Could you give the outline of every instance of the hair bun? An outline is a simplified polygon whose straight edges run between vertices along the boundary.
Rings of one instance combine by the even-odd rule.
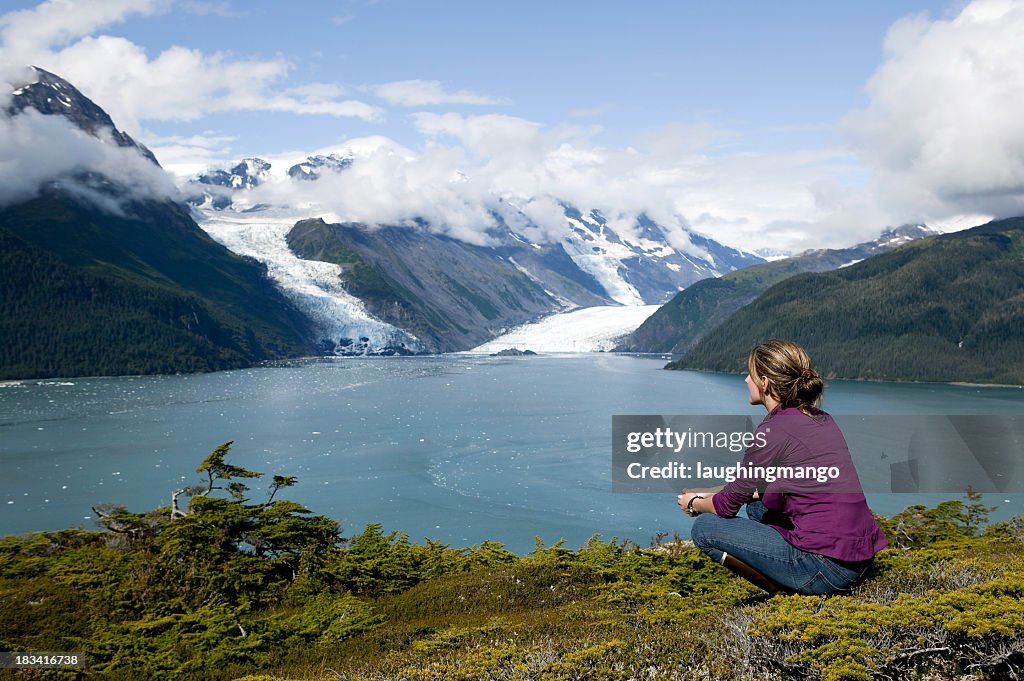
[[[821,375],[813,369],[810,359],[805,349],[797,343],[780,339],[770,339],[759,344],[752,349],[748,357],[748,369],[751,375],[766,378],[768,382],[767,394],[777,399],[783,407],[799,407],[807,413],[806,408],[820,404],[825,386]]]

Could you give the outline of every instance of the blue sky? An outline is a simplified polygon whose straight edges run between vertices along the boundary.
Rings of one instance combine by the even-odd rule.
[[[117,124],[150,145],[167,168],[182,176],[203,167],[257,155],[279,164],[309,153],[359,148],[368,158],[366,191],[454,224],[469,225],[495,194],[529,202],[538,221],[552,213],[550,202],[533,201],[539,193],[606,211],[626,222],[641,211],[680,228],[699,230],[738,246],[790,248],[849,244],[900,222],[925,221],[948,228],[991,216],[1024,213],[1024,130],[1024,53],[1015,44],[1024,29],[1023,3],[1010,0],[733,3],[660,2],[624,4],[600,2],[437,2],[345,0],[294,3],[222,0],[50,0],[44,3],[6,2],[0,15],[0,56],[9,70],[28,61],[62,74],[111,113]],[[368,220],[396,218],[354,198],[348,216]],[[471,178],[463,189],[431,192],[455,176]],[[405,159],[398,168],[384,157]]]
[[[292,67],[287,79],[295,83],[324,82],[340,84],[351,97],[379,105],[383,103],[362,88],[376,84],[412,80],[439,81],[448,93],[467,90],[497,102],[492,105],[445,104],[422,107],[434,111],[501,112],[552,126],[567,123],[601,125],[600,142],[627,145],[645,131],[681,122],[742,131],[753,150],[811,142],[819,145],[843,115],[864,103],[862,87],[880,62],[886,29],[897,19],[916,12],[945,17],[951,6],[948,2],[779,3],[646,3],[626,10],[620,3],[570,2],[424,2],[381,0],[374,2],[256,2],[211,4],[207,14],[196,14],[196,6],[186,4],[157,17],[134,17],[111,29],[156,54],[176,45],[198,48],[207,53],[225,52],[239,59],[284,57]],[[241,154],[277,152],[293,148],[314,148],[347,137],[384,133],[408,145],[418,143],[402,109],[389,109],[382,121],[341,120],[313,115],[296,124],[230,115],[205,120],[205,125],[147,124],[164,134],[207,128],[244,137],[238,145]],[[266,127],[274,125],[274,135],[267,139]]]

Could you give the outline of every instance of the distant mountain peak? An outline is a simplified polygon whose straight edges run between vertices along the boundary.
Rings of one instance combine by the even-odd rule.
[[[253,157],[243,159],[227,170],[213,168],[199,174],[193,181],[198,184],[217,186],[233,189],[251,189],[262,183],[268,176],[272,165],[262,159]]]
[[[116,127],[109,115],[70,83],[57,75],[33,65],[27,73],[29,80],[17,84],[6,110],[7,116],[17,116],[30,107],[42,114],[62,116],[90,135],[100,137],[107,133],[118,146],[138,149],[141,154],[158,166],[158,161],[150,150]]]
[[[760,248],[753,251],[755,254],[768,261],[772,261],[790,257],[794,254],[791,250],[768,247],[764,248]]]
[[[891,246],[899,245],[917,239],[941,233],[937,230],[933,229],[922,223],[907,223],[896,227],[888,228],[882,231],[876,242],[880,244],[885,244]]]
[[[566,221],[566,231],[558,243],[580,270],[596,280],[612,300],[625,305],[663,303],[680,290],[703,278],[714,277],[737,268],[761,262],[762,258],[729,247],[696,232],[686,231],[687,244],[679,244],[679,239],[670,239],[668,229],[645,214],[638,214],[629,229],[614,228],[600,211],[595,209],[584,210],[564,202],[562,206]]]
[[[241,160],[228,169],[210,168],[189,180],[189,184],[199,189],[187,197],[187,203],[198,207],[208,203],[214,209],[220,211],[233,206],[233,192],[250,190],[258,186],[270,177],[271,163],[256,157],[249,157]]]
[[[187,200],[192,206],[201,207],[206,205],[218,211],[237,207],[235,203],[236,193],[252,190],[270,179],[272,164],[260,158],[251,157],[243,159],[229,168],[220,168],[212,167],[192,178],[188,183],[196,189]],[[305,160],[290,167],[287,172],[288,178],[295,181],[316,181],[325,173],[336,173],[344,171],[353,164],[355,157],[349,153],[342,155],[336,154],[308,156]],[[245,210],[253,210],[252,206]]]
[[[350,167],[354,160],[354,156],[347,154],[343,156],[336,154],[325,155],[316,155],[307,157],[306,161],[291,166],[288,171],[289,177],[300,180],[317,180],[324,170],[339,172]]]
[[[906,224],[885,229],[876,239],[841,249],[811,249],[794,256],[779,257],[764,249],[758,252],[770,261],[749,269],[740,268],[719,278],[701,281],[678,295],[652,315],[616,349],[623,351],[638,352],[666,352],[681,353],[692,347],[731,315],[754,300],[772,285],[801,272],[822,272],[850,267],[876,255],[890,251],[914,240],[935,235],[937,231],[920,224]]]

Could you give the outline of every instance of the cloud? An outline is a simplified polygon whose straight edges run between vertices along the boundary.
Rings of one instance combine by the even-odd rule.
[[[885,41],[885,59],[866,85],[869,106],[846,117],[842,132],[875,171],[875,189],[883,205],[893,213],[933,220],[960,213],[985,213],[999,217],[1024,213],[1024,102],[1024,4],[1007,0],[974,0],[952,19],[934,21],[920,15],[903,19],[892,26]]]
[[[484,155],[495,155],[520,151],[529,152],[540,139],[539,133],[541,125],[522,118],[498,114],[474,116],[466,116],[456,113],[437,114],[422,112],[411,115],[416,128],[421,133],[430,137],[448,136],[456,139],[471,151]]]
[[[0,205],[7,205],[32,198],[45,183],[56,181],[71,192],[104,204],[105,209],[115,208],[111,198],[95,191],[82,176],[87,171],[117,183],[134,198],[181,198],[170,176],[134,149],[119,146],[111,140],[102,140],[87,134],[64,117],[40,114],[32,108],[12,117],[0,116]]]
[[[611,103],[585,107],[577,107],[568,111],[566,115],[571,118],[590,118],[602,116],[620,107]]]
[[[0,41],[3,60],[15,65],[28,65],[39,53],[40,48],[65,45],[82,36],[88,35],[105,26],[122,21],[132,14],[150,15],[161,11],[166,3],[149,0],[104,0],[73,3],[66,0],[48,0],[34,8],[9,12],[0,17]]]
[[[292,181],[285,177],[258,186],[248,198],[253,203],[291,207],[303,216],[331,213],[337,220],[362,222],[371,225],[415,225],[426,219],[434,230],[474,244],[490,243],[483,228],[494,223],[488,211],[488,202],[481,199],[479,185],[468,187],[457,169],[465,166],[465,156],[461,149],[438,146],[419,154],[387,138],[376,137],[352,140],[343,147],[318,150],[319,154],[337,153],[355,156],[355,163],[341,173],[324,172],[317,181]],[[282,172],[297,159],[270,159],[277,169]]]
[[[122,37],[92,34],[100,29],[135,14],[154,14],[165,10],[169,3],[152,0],[108,0],[72,3],[51,0],[34,9],[13,12],[0,16],[1,61],[10,65],[35,64],[64,77],[111,114],[117,125],[135,136],[141,130],[143,120],[194,120],[212,113],[228,111],[275,111],[377,120],[383,115],[382,109],[357,100],[343,99],[343,89],[327,82],[284,88],[292,66],[286,59],[236,59],[221,53],[210,54],[175,45],[151,58],[142,47]],[[215,10],[218,6],[203,3],[197,6]]]
[[[662,155],[688,155],[701,152],[723,141],[738,138],[737,133],[705,123],[672,122],[655,129],[646,131],[636,136],[634,143],[639,147],[651,153]]]
[[[811,246],[841,245],[876,236],[885,224],[862,188],[851,188],[846,176],[859,168],[844,149],[708,157],[694,152],[677,155],[601,146],[579,129],[549,128],[527,119],[499,115],[414,113],[413,121],[429,142],[416,150],[382,137],[356,139],[310,153],[352,155],[353,165],[339,174],[325,173],[315,182],[291,182],[283,172],[305,156],[271,159],[278,178],[256,188],[247,201],[293,210],[294,216],[327,215],[339,220],[381,225],[429,223],[429,228],[472,243],[489,244],[499,216],[510,227],[534,241],[556,243],[566,237],[565,202],[585,212],[598,209],[621,236],[638,240],[637,217],[644,213],[666,228],[671,243],[683,252],[698,253],[687,237],[687,230],[696,230],[733,245],[755,248],[769,245],[798,250]]]
[[[375,4],[377,0],[341,0],[340,3],[336,0],[333,1],[341,6],[336,8],[336,13],[330,16],[329,19],[332,23],[338,26],[344,26],[355,20],[365,7]]]
[[[465,105],[494,105],[503,103],[502,100],[464,90],[453,92],[445,92],[441,82],[434,80],[403,80],[371,86],[367,89],[376,96],[393,105],[411,107],[460,104]]]
[[[339,99],[340,88],[326,84],[313,84],[286,90],[276,90],[274,85],[287,77],[290,67],[284,60],[233,60],[219,54],[207,55],[197,50],[172,46],[151,60],[141,47],[123,38],[107,36],[85,38],[49,57],[46,68],[64,77],[106,109],[119,126],[133,133],[139,129],[141,120],[194,120],[214,112],[256,110],[354,117],[372,120],[382,115],[379,109],[359,101]]]
[[[222,159],[231,155],[231,144],[238,139],[233,136],[220,134],[213,132],[187,136],[161,136],[144,131],[140,138],[159,160],[162,167],[174,175],[182,178],[189,177],[211,166],[219,163]]]
[[[917,15],[896,23],[889,31],[881,64],[865,87],[868,104],[841,121],[842,147],[759,153],[742,152],[749,141],[764,149],[764,138],[788,132],[784,127],[743,133],[697,122],[677,121],[633,136],[629,148],[611,148],[600,143],[601,128],[552,125],[511,115],[412,110],[407,118],[423,140],[403,146],[385,138],[351,139],[344,148],[359,151],[352,169],[313,183],[273,182],[260,189],[261,200],[308,209],[316,205],[352,220],[381,224],[410,224],[423,217],[437,229],[475,243],[486,243],[497,214],[538,240],[557,240],[565,234],[560,202],[601,210],[617,230],[629,235],[640,212],[667,226],[680,249],[688,247],[684,229],[696,229],[735,246],[791,248],[839,246],[875,236],[882,227],[912,220],[944,221],[961,214],[1010,215],[1024,211],[1024,40],[1024,4],[1003,0],[975,0],[956,15],[939,20]],[[141,136],[147,120],[197,120],[216,111],[276,111],[380,121],[384,110],[358,99],[335,83],[290,83],[293,65],[284,57],[244,59],[177,46],[152,54],[125,38],[99,34],[102,29],[128,18],[170,11],[170,0],[115,0],[70,3],[51,0],[34,8],[0,15],[2,76],[25,63],[35,63],[66,78],[110,112],[116,123],[152,146],[166,166],[179,173],[229,156],[232,139],[213,133],[187,138]],[[432,80],[404,80],[359,88],[392,106],[495,106],[505,101]],[[570,109],[568,118],[598,117],[609,108]],[[193,3],[180,9],[225,8],[221,3]],[[344,16],[357,5],[341,2],[334,13]],[[23,183],[12,172],[6,175],[16,189]]]

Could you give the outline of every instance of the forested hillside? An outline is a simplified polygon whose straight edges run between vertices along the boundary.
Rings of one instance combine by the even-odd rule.
[[[890,250],[911,240],[937,234],[925,226],[908,224],[884,231],[878,239],[839,249],[818,249],[766,263],[741,268],[718,277],[700,280],[681,291],[652,315],[617,347],[615,351],[683,354],[743,306],[751,302],[773,285],[801,272],[822,272],[838,269]]]
[[[122,214],[105,211],[53,188],[33,200],[0,210],[0,357],[0,379],[208,371],[246,366],[261,360],[308,353],[306,322],[269,282],[261,265],[238,257],[208,237],[190,218],[185,208],[168,202],[143,201],[127,204]]]
[[[777,284],[729,318],[668,368],[742,372],[750,348],[766,338],[781,337],[803,343],[818,367],[827,377],[903,380],[1024,384],[1024,218],[1015,218],[914,242],[835,272],[796,275]]]

